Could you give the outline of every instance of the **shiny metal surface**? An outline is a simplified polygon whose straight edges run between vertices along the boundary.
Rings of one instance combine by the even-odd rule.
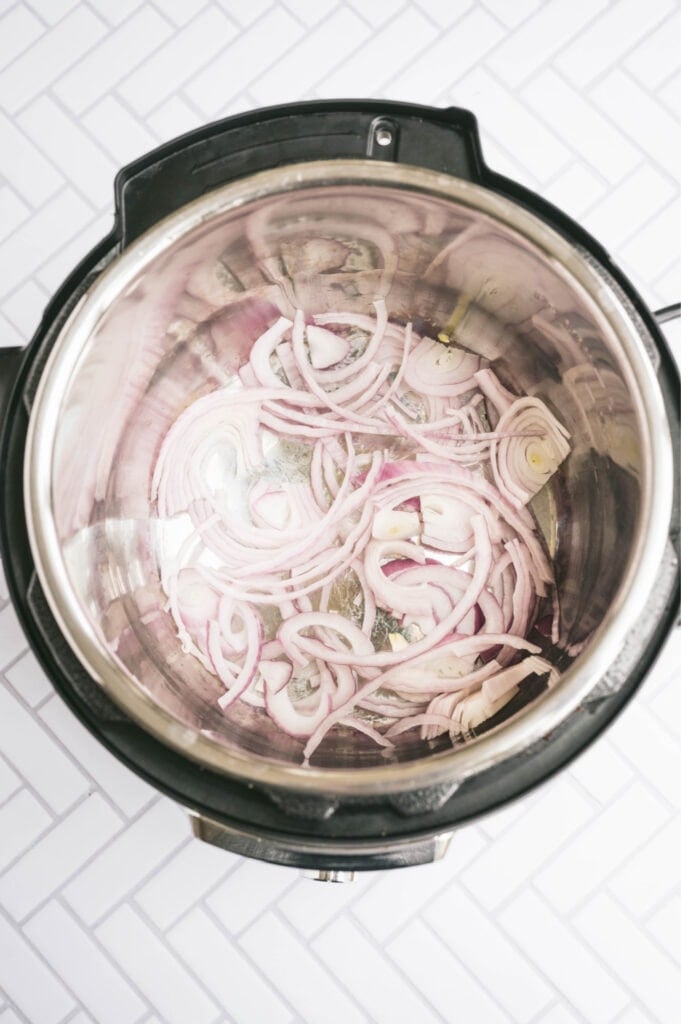
[[[429,836],[418,836],[382,842],[354,842],[337,838],[331,843],[327,840],[318,840],[296,836],[269,835],[228,826],[199,815],[190,814],[190,818],[193,834],[202,841],[239,855],[272,863],[299,868],[314,880],[338,882],[352,880],[356,871],[404,868],[438,861],[445,855],[452,837],[451,831]]]
[[[316,881],[336,883],[345,883],[355,881],[355,871],[347,871],[318,869],[320,870],[303,872],[304,876]]]
[[[602,269],[595,267],[538,219],[502,197],[457,179],[410,167],[361,161],[332,161],[269,171],[216,191],[158,225],[109,266],[62,331],[41,380],[31,419],[26,461],[25,498],[33,555],[52,611],[82,662],[113,699],[156,736],[204,764],[249,780],[322,793],[394,792],[461,780],[531,746],[572,713],[610,668],[649,600],[669,532],[673,474],[669,429],[649,352],[655,346]],[[391,316],[451,328],[457,342],[489,358],[502,377],[521,392],[536,394],[555,408],[574,437],[570,459],[535,505],[559,583],[563,623],[557,663],[564,673],[560,683],[494,730],[457,749],[433,752],[417,741],[403,747],[399,763],[387,764],[372,750],[342,735],[327,742],[317,767],[302,769],[299,747],[249,708],[226,719],[215,707],[216,681],[179,648],[172,621],[162,608],[156,555],[159,525],[149,500],[149,477],[160,438],[188,401],[217,387],[235,371],[239,339],[256,334],[264,303],[313,309],[350,308],[366,312],[377,295],[385,296]],[[318,240],[339,237],[353,255],[346,266],[320,266]]]

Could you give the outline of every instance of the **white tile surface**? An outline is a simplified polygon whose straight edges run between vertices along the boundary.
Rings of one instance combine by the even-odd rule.
[[[53,971],[44,963],[24,936],[17,931],[0,916],[0,988],[14,1004],[17,1010],[21,1011],[32,1024],[57,1024],[75,1008],[75,1001]]]
[[[339,89],[343,89],[346,95],[364,96],[375,92],[392,73],[393,61],[401,66],[418,52],[430,46],[439,34],[436,26],[417,7],[407,7],[384,27],[378,30],[345,61],[329,74],[322,77],[315,91],[318,96],[333,97],[339,94]],[[347,94],[347,80],[355,80],[355,90]],[[391,61],[385,61],[386,54],[391,54]]]
[[[284,52],[293,46],[304,34],[304,29],[296,18],[285,8],[276,7],[269,12],[265,25],[259,22],[238,35],[231,43],[225,52],[215,59],[207,61],[201,71],[186,85],[186,96],[208,117],[214,117],[224,106],[225,98],[245,87],[262,73]]]
[[[201,909],[196,908],[174,929],[169,932],[169,943],[200,979],[223,1007],[229,1007],[231,1016],[238,1020],[260,1020],[272,1024],[286,1024],[293,1019],[293,1012],[264,979],[261,972],[254,967],[235,944],[230,942],[221,929]]]
[[[29,214],[29,209],[10,186],[4,185],[0,189],[0,241],[12,233],[15,229]],[[0,123],[0,132],[3,127]]]
[[[179,808],[169,802],[158,801],[147,811],[116,837],[78,876],[65,890],[65,898],[87,924],[91,924],[108,911],[148,875],[184,840],[182,815]]]
[[[270,910],[266,910],[240,938],[239,944],[255,964],[262,964],[263,948],[273,951],[264,964],[267,977],[304,1021],[323,1021],[327,1024],[356,1024],[369,1020],[369,1014],[362,1011],[357,1004],[343,989],[342,966],[336,963],[329,970],[308,946]],[[343,954],[351,956],[353,951],[347,950]]]
[[[58,244],[47,254],[48,258],[39,267],[35,275],[39,282],[50,292],[56,289],[68,273],[87,253],[91,247],[107,234],[112,225],[112,215],[108,212],[102,215],[96,216],[82,207],[82,228],[71,238],[60,238]]]
[[[670,226],[677,226],[681,221],[681,204],[677,197],[669,203],[652,219],[645,223],[637,233],[621,250],[623,259],[627,261],[645,259],[649,271],[654,277],[674,267],[678,258],[678,246],[670,235]]]
[[[27,789],[22,789],[0,807],[0,871],[4,870],[13,860],[30,846],[52,823],[52,817]],[[0,782],[3,769],[0,763]],[[17,782],[19,777],[14,776]]]
[[[0,108],[0,171],[12,180],[13,186],[25,200],[36,205],[55,193],[63,183],[61,176],[4,111]]]
[[[425,1024],[435,1024],[437,1018],[421,994],[414,991],[407,972],[391,964],[367,937],[362,930],[347,917],[340,917],[326,929],[313,941],[313,949],[334,975],[340,979],[355,998],[367,1011],[371,1020],[381,1024],[409,1024],[416,1020]]]
[[[607,893],[601,893],[576,915],[576,929],[597,952],[614,973],[626,979],[630,988],[657,1020],[670,1024],[678,1022],[679,998],[679,980],[677,968],[634,923],[629,916]]]
[[[387,951],[404,974],[423,993],[442,1019],[452,1024],[460,1020],[483,1021],[493,1024],[503,1024],[509,1019],[506,1011],[485,988],[480,979],[472,976],[457,957],[453,957],[447,947],[418,919],[406,928],[387,946]]]
[[[106,955],[65,909],[52,900],[25,925],[25,933],[35,947],[68,984],[70,988],[99,1024],[133,1024],[145,1011],[145,1004]]]
[[[635,782],[631,787],[598,815],[572,839],[546,869],[538,874],[536,883],[538,888],[561,913],[567,913],[587,896],[595,892],[604,881],[622,862],[647,843],[668,818],[668,813],[662,803],[642,783]]]
[[[4,68],[21,53],[42,34],[42,25],[39,19],[25,6],[17,6],[12,9],[4,16],[0,18],[0,68]]]
[[[171,952],[169,946],[142,921],[129,906],[123,906],[108,917],[96,931],[96,935],[120,967],[137,986],[167,1024],[208,1024],[218,1017],[217,1006],[181,963]]]
[[[644,40],[649,31],[660,23],[666,15],[674,10],[674,0],[648,0],[643,6],[636,0],[623,0],[603,12],[556,60],[557,66],[576,86],[583,87],[600,75],[607,64],[615,62],[630,49],[635,47],[638,40]]]
[[[207,904],[228,931],[235,934],[240,932],[264,912],[270,904],[276,901],[296,883],[295,874],[282,867],[266,865],[259,862],[243,861],[215,891],[207,898]]]
[[[637,916],[642,916],[653,910],[674,888],[677,878],[677,865],[672,857],[667,856],[668,851],[681,850],[681,817],[676,815],[631,857],[624,866],[614,874],[609,884],[609,889],[631,913]],[[681,933],[681,917],[677,923]],[[681,945],[677,952],[681,954]]]
[[[157,140],[151,130],[117,98],[107,94],[102,100],[89,109],[82,119],[83,124],[91,136],[119,165],[127,163],[137,158],[157,144]]]
[[[233,23],[215,8],[211,7],[203,11],[186,26],[181,29],[147,59],[141,67],[125,78],[120,88],[120,94],[132,107],[142,113],[147,113],[202,67],[208,59],[225,46],[233,38],[235,31]]]
[[[670,179],[648,164],[643,163],[595,205],[588,215],[588,229],[597,237],[609,237],[611,245],[619,245],[636,235],[640,225],[657,213],[674,196],[674,187]],[[630,210],[630,217],[622,218],[622,208]]]
[[[82,228],[86,225],[91,216],[90,206],[69,186],[60,192],[39,209],[13,234],[0,245],[0,263],[3,267],[3,275],[0,284],[0,296],[8,295],[32,274]]]
[[[135,900],[159,929],[166,930],[185,914],[239,862],[238,857],[204,843],[189,842],[174,855],[169,862],[163,865],[137,893]]]
[[[517,87],[526,79],[533,70],[537,59],[543,61],[550,58],[559,51],[576,35],[578,48],[587,28],[597,14],[607,6],[606,0],[578,0],[567,5],[559,0],[551,0],[538,6],[537,10],[513,33],[498,47],[488,63],[508,86]]]
[[[579,145],[587,148],[594,163],[612,184],[616,183],[635,167],[640,158],[638,149],[628,139],[582,92],[569,84],[552,68],[547,68],[531,79],[520,91],[520,97],[548,125],[560,125],[562,138],[572,141],[579,138]]]
[[[80,804],[42,837],[24,856],[13,864],[0,878],[0,902],[14,918],[20,919],[33,910],[52,893],[58,889],[86,863],[92,855],[110,840],[120,827],[120,819],[100,795],[95,793]]]
[[[679,1020],[681,933],[679,804],[681,643],[665,652],[635,700],[601,742],[542,790],[455,834],[446,861],[404,874],[369,875],[354,886],[319,887],[286,871],[224,855],[192,840],[184,815],[101,749],[52,692],[19,630],[0,578],[0,1024],[268,1024],[373,1021],[559,1024],[665,1024]],[[28,340],[45,298],[111,225],[114,169],[153,146],[223,113],[312,96],[379,94],[395,99],[468,106],[477,111],[487,162],[539,190],[583,223],[626,268],[648,301],[664,304],[680,299],[678,177],[681,47],[678,0],[371,0],[116,0],[0,0],[0,346]]]
[[[419,914],[433,896],[440,893],[451,876],[451,869],[446,860],[438,864],[419,867],[407,873],[397,872],[378,873],[372,880],[370,888],[353,906],[353,914],[366,930],[377,942],[384,943],[413,917]]]
[[[451,952],[484,986],[508,1012],[514,1021],[531,1021],[554,1000],[554,990],[528,962],[495,921],[486,915],[462,887],[455,883],[449,886],[432,901],[423,916],[425,920]]]
[[[575,934],[569,921],[554,913],[529,887],[513,900],[499,915],[500,924],[523,953],[543,972],[589,1024],[604,1024],[617,1016],[626,1006],[629,998],[623,983],[616,979],[588,950],[579,936]]]
[[[26,780],[37,788],[44,799],[55,812],[62,813],[88,791],[87,781],[73,760],[52,741],[29,711],[6,685],[0,688],[0,741],[4,754],[18,769]]]
[[[156,793],[151,787],[105,750],[85,728],[61,699],[54,694],[41,706],[39,714],[41,720],[78,762],[79,766],[86,771],[123,813],[130,817],[134,816],[154,798]]]
[[[451,101],[475,108],[483,130],[489,132],[495,123],[500,127],[495,137],[498,143],[509,142],[505,125],[513,123],[513,140],[510,146],[523,155],[524,163],[531,167],[533,176],[542,181],[553,177],[572,160],[570,149],[561,139],[555,125],[545,124],[487,68],[481,64],[473,69],[450,95]]]
[[[593,818],[593,809],[588,799],[565,778],[561,778],[552,787],[542,790],[541,799],[535,802],[526,813],[519,816],[511,827],[483,852],[461,876],[464,884],[480,903],[489,910],[496,908],[520,886],[553,854]],[[528,834],[532,835],[532,842],[528,844]]]
[[[556,1004],[549,1010],[538,1018],[539,1024],[574,1024],[580,1019],[574,1011],[570,1009],[564,1004]]]
[[[55,100],[48,96],[42,95],[26,107],[18,117],[17,122],[25,133],[50,160],[53,164],[94,207],[100,209],[108,203],[110,195],[107,179],[112,177],[116,169],[112,161],[90,137]]]
[[[0,758],[0,804],[4,803],[10,795],[22,785],[20,777],[17,774],[9,765],[4,758]]]
[[[678,11],[662,21],[660,25],[626,56],[622,64],[642,84],[650,89],[655,89],[667,80],[678,68],[678,43],[681,36],[681,16]]]
[[[671,176],[679,154],[678,139],[676,135],[677,122],[673,116],[661,107],[654,97],[625,71],[618,68],[601,79],[591,92],[596,103],[619,128],[649,154],[655,153],[655,161]],[[635,117],[635,125],[632,117],[632,112]]]
[[[94,48],[83,51],[83,55],[66,74],[61,77],[54,90],[55,95],[78,116],[97,100],[108,93],[120,81],[153,53],[171,34],[172,30],[167,21],[155,9],[145,5],[113,32],[108,32]]]
[[[19,1017],[12,1008],[6,1007],[0,1011],[0,1024],[22,1024],[22,1023]]]
[[[631,781],[633,770],[630,766],[615,750],[609,736],[605,736],[599,744],[594,744],[579,756],[571,767],[571,776],[578,780],[585,790],[604,806],[617,796]]]
[[[329,69],[351,57],[367,36],[365,24],[360,17],[344,5],[340,6],[323,22],[301,37],[295,45],[280,48],[275,36],[271,37],[267,48],[271,56],[267,67],[248,88],[251,94],[257,102],[265,104],[275,89],[285,88],[281,101],[306,95],[310,90],[311,83],[319,81]]]
[[[483,7],[474,5],[454,26],[440,36],[435,43],[426,47],[416,59],[407,64],[406,69],[392,74],[388,80],[398,97],[416,102],[428,102],[451,88],[453,82],[460,80],[466,72],[474,68],[484,56],[503,36],[503,31],[496,20]]]
[[[3,98],[3,105],[11,114],[15,114],[30,99],[42,92],[82,54],[104,35],[106,27],[88,6],[78,5],[70,14],[45,33],[18,59],[8,65],[0,75],[0,93]],[[48,5],[40,4],[40,10]]]
[[[673,959],[681,966],[681,894],[677,894],[663,904],[661,908],[647,920],[647,931],[669,955]]]
[[[308,941],[334,918],[350,906],[354,910],[364,908],[367,898],[367,890],[373,888],[380,874],[373,872],[365,872],[357,876],[352,885],[336,885],[324,886],[324,892],[319,892],[320,886],[311,886],[308,879],[301,877],[277,902],[277,907],[298,933]]]
[[[22,334],[31,335],[38,325],[43,310],[50,296],[33,279],[26,282],[8,297],[4,305],[6,315]]]
[[[6,665],[20,654],[25,646],[25,640],[12,606],[7,605],[0,613],[0,664]]]
[[[25,343],[25,338],[18,329],[15,328],[7,318],[0,314],[0,335],[2,338],[2,347],[20,347]]]

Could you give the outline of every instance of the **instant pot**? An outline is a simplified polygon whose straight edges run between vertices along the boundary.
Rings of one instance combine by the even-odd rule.
[[[217,122],[163,146],[119,171],[114,228],[78,265],[52,299],[27,350],[0,350],[4,413],[0,442],[0,542],[11,598],[33,650],[59,693],[95,737],[134,771],[188,809],[197,836],[240,854],[310,870],[335,881],[355,871],[425,863],[442,855],[456,827],[517,797],[564,766],[612,721],[643,680],[673,622],[678,600],[678,374],[657,324],[678,308],[652,313],[602,246],[559,209],[485,166],[472,113],[377,101],[339,101],[275,107]],[[375,299],[385,299],[390,317],[434,338],[446,327],[457,344],[484,358],[513,390],[549,401],[571,434],[571,455],[533,505],[555,576],[561,614],[559,634],[544,652],[561,674],[557,686],[528,686],[464,745],[412,739],[389,761],[359,733],[334,729],[310,766],[301,764],[301,744],[276,730],[264,714],[223,714],[201,684],[193,658],[182,652],[171,616],[162,608],[150,480],[161,439],[190,399],[213,391],[236,373],[272,311],[286,303],[306,310],[371,312]]]

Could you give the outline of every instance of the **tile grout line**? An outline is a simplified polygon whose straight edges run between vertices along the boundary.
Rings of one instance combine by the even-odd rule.
[[[268,976],[261,970],[260,965],[241,944],[238,937],[259,920],[272,908],[270,903],[246,926],[238,933],[228,932],[224,924],[211,906],[201,901],[201,908],[207,917],[225,939],[237,949],[261,980],[268,992],[272,992],[293,1015],[293,1020],[297,1021],[299,1017],[297,1010],[293,1007],[285,993],[275,986]],[[188,913],[197,908],[193,906]]]
[[[123,970],[107,948],[101,941],[95,930],[86,926],[67,902],[60,891],[55,897],[55,902],[79,929],[88,937],[107,960],[136,994],[146,1008],[143,1012],[142,1017],[154,1012],[154,1008],[147,997],[137,985],[135,981]]]
[[[10,917],[4,908],[0,903],[0,918],[4,918],[5,922],[9,924],[13,931],[18,932],[31,951],[41,962],[48,971],[50,975],[58,981],[63,987],[76,1004],[76,1008],[85,1012],[81,1002],[66,980],[56,971],[54,967],[34,944],[24,931],[23,924],[19,924]],[[73,1012],[69,1009],[67,1016]]]

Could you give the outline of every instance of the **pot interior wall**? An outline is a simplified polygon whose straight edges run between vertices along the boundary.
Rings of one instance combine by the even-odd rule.
[[[163,530],[150,497],[153,468],[164,433],[191,401],[232,380],[255,339],[280,313],[349,310],[372,314],[374,299],[385,297],[390,318],[434,338],[445,328],[457,344],[485,358],[509,389],[541,398],[571,433],[571,455],[532,504],[555,570],[561,613],[560,639],[549,654],[561,670],[580,655],[615,597],[626,569],[640,511],[641,451],[640,428],[613,334],[608,334],[592,303],[555,261],[514,230],[470,206],[414,191],[359,184],[315,187],[260,199],[202,224],[156,259],[110,306],[89,339],[65,392],[54,449],[52,498],[54,515],[70,579],[91,622],[130,677],[130,685],[142,687],[183,726],[210,733],[221,742],[276,762],[300,763],[302,744],[280,733],[260,710],[238,704],[225,716],[215,705],[223,686],[191,655],[183,653],[159,578],[158,547]],[[314,758],[318,767],[382,764],[381,750],[353,730],[335,730]],[[406,736],[398,757],[415,760],[438,748]],[[531,687],[503,711],[500,721],[539,696]]]

